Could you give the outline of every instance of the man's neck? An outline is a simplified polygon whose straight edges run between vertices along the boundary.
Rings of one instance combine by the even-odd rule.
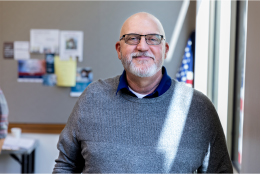
[[[162,74],[162,70],[160,69],[156,74],[150,77],[138,77],[133,75],[133,74],[126,72],[126,77],[129,87],[136,92],[142,94],[149,94],[153,92],[157,87],[159,84],[161,80],[163,75]]]

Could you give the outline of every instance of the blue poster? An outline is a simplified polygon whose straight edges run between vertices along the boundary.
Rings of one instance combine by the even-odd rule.
[[[54,56],[56,55],[52,54],[46,54],[46,73],[50,74],[54,74]]]
[[[77,69],[76,80],[76,84],[73,88],[72,86],[71,89],[70,96],[73,97],[79,97],[85,89],[93,80],[93,74],[91,68],[87,67],[83,68],[78,67]]]

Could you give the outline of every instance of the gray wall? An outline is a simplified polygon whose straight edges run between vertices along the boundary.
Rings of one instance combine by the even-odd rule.
[[[248,6],[247,29],[247,43],[246,50],[245,73],[245,97],[244,105],[243,140],[242,163],[242,168],[241,173],[260,173],[260,1],[248,1]]]
[[[115,49],[115,44],[118,39],[121,26],[127,17],[137,12],[143,11],[151,13],[160,19],[163,25],[166,34],[167,42],[169,42],[183,1],[150,2],[146,1],[142,2],[91,2],[0,2],[0,85],[6,96],[9,106],[10,111],[9,118],[9,122],[28,123],[65,123],[77,99],[69,97],[70,88],[52,87],[47,87],[37,83],[17,83],[17,61],[3,59],[3,42],[10,41],[30,41],[29,33],[31,29],[49,29],[72,30],[79,30],[84,31],[84,45],[83,62],[78,63],[78,67],[83,67],[87,66],[92,67],[94,75],[94,80],[108,78],[122,73],[123,69],[121,63],[118,59]],[[169,75],[173,78],[180,64],[186,43],[190,34],[195,28],[196,2],[192,1],[178,40],[177,48],[173,56],[172,61],[165,65],[168,71]],[[44,59],[44,55],[31,55],[32,58]]]

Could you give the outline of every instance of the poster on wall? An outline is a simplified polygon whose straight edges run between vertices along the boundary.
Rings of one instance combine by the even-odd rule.
[[[46,65],[46,73],[51,74],[53,74],[55,72],[54,67],[54,59],[55,55],[53,54],[47,54],[45,55]]]
[[[57,78],[57,86],[66,87],[70,87],[75,86],[76,78],[76,70],[77,64],[76,60],[71,59],[67,60],[61,60],[59,56],[55,56],[54,61],[55,70],[55,74]]]
[[[30,59],[29,46],[29,42],[27,41],[15,41],[14,44],[14,59],[18,60],[29,59]]]
[[[83,58],[83,32],[81,31],[61,31],[60,34],[60,56],[61,60],[69,60],[70,58],[77,59],[78,59],[79,62],[82,62]]]
[[[33,82],[42,83],[43,81],[42,77],[46,72],[45,64],[46,66],[45,60],[31,59],[27,60],[18,60],[18,82]]]
[[[59,30],[55,29],[31,29],[30,32],[30,52],[33,53],[44,54],[49,53],[58,54],[59,50]]]
[[[14,58],[14,46],[13,42],[4,42],[4,46],[3,44],[4,48],[3,49],[4,57],[5,58]]]
[[[78,67],[77,69],[76,80],[76,84],[73,88],[72,86],[71,89],[70,96],[73,97],[79,97],[85,89],[93,80],[93,76],[92,69],[89,67],[82,68]]]
[[[55,74],[46,74],[44,75],[43,76],[43,85],[46,86],[56,86],[56,81],[57,83],[56,76]]]

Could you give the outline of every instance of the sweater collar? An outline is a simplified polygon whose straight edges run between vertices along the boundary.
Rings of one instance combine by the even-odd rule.
[[[163,75],[159,85],[158,86],[155,90],[155,91],[150,94],[144,97],[146,98],[152,98],[157,97],[161,95],[167,91],[171,85],[171,78],[168,76],[166,68],[163,65],[162,69],[162,73]],[[119,83],[116,94],[117,96],[118,91],[121,91],[130,95],[135,96],[137,96],[136,95],[132,93],[129,89],[126,76],[126,72],[125,69],[119,79]]]

